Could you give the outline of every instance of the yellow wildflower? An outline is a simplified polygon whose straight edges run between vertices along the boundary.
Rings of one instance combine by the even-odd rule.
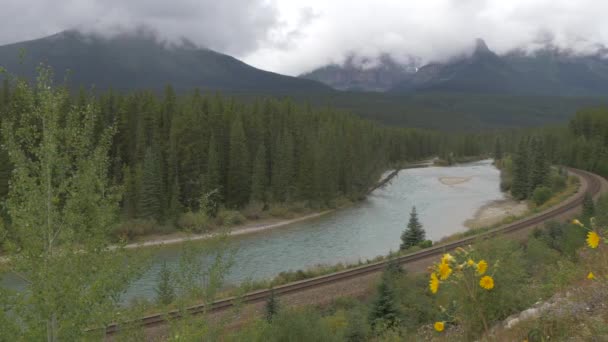
[[[445,254],[444,254],[441,260],[442,263],[446,263],[450,262],[455,258],[452,256],[448,253],[447,253]]]
[[[429,283],[429,285],[430,289],[433,294],[437,293],[439,285],[439,280],[436,274],[434,273],[431,274],[431,279]]]
[[[439,265],[438,269],[440,278],[442,280],[446,280],[451,275],[452,271],[451,267],[446,263],[445,262],[441,262]]]
[[[574,219],[572,222],[572,224],[578,225],[579,226],[584,227],[584,226],[578,219]]]
[[[482,260],[478,262],[477,267],[477,272],[479,275],[483,275],[487,270],[488,266],[487,262],[484,260]]]
[[[487,290],[490,290],[494,288],[494,281],[492,277],[490,276],[485,276],[481,278],[479,283],[481,287]]]
[[[587,275],[587,279],[591,280],[595,279],[595,274],[594,276],[593,272],[589,272],[588,277]]]
[[[598,234],[594,231],[590,231],[587,235],[587,237],[586,241],[589,247],[593,248],[597,248],[599,244],[600,238]]]
[[[435,322],[434,325],[434,329],[438,332],[442,332],[445,328],[445,323],[443,322]]]
[[[468,266],[472,266],[476,264],[475,263],[472,259],[468,259],[467,264]]]

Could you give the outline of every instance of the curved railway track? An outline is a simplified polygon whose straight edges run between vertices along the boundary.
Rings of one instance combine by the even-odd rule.
[[[530,228],[569,212],[582,204],[585,193],[589,193],[594,197],[600,193],[602,187],[601,178],[594,174],[581,170],[568,168],[570,172],[585,180],[583,185],[587,188],[579,189],[578,193],[558,206],[528,218],[469,237],[419,251],[415,253],[395,258],[399,264],[406,264],[437,256],[460,247],[468,245],[479,239],[485,239],[496,236],[515,232]],[[287,284],[274,288],[275,295],[284,295],[349,279],[365,275],[382,270],[388,261],[381,261],[326,275]],[[187,310],[190,315],[194,315],[204,312],[218,312],[233,307],[236,300],[243,304],[250,304],[266,300],[270,294],[270,290],[265,289],[251,292],[239,298],[232,297],[216,301],[208,305],[203,304],[190,307]],[[178,310],[167,313],[147,316],[135,321],[129,322],[129,324],[138,323],[145,327],[155,326],[166,322],[172,319],[180,318],[181,314]],[[106,327],[106,335],[115,334],[120,328],[120,324],[113,324]]]

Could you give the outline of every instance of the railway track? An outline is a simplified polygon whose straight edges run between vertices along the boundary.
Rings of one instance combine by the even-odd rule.
[[[595,197],[601,190],[601,178],[594,174],[576,169],[567,169],[572,173],[585,180],[586,189],[581,189],[575,196],[568,199],[559,206],[525,219],[503,226],[488,231],[480,234],[441,245],[428,248],[415,253],[395,258],[399,264],[405,264],[437,256],[463,246],[469,245],[479,239],[485,239],[530,228],[569,212],[582,204],[585,192]],[[326,275],[287,284],[274,288],[275,295],[284,295],[349,279],[380,271],[385,267],[388,261],[381,261]],[[203,304],[194,306],[187,309],[189,315],[195,315],[204,312],[218,312],[233,307],[236,300],[243,304],[251,304],[266,300],[270,294],[270,290],[258,290],[247,294],[241,298],[232,297],[220,300],[207,305]],[[135,321],[128,322],[129,324],[138,323],[146,328],[162,324],[172,319],[178,319],[182,315],[178,310],[167,313],[147,316]],[[106,327],[106,335],[112,335],[120,329],[120,324],[113,324]]]

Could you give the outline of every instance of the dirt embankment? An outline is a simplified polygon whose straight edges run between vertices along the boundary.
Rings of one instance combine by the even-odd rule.
[[[526,213],[529,209],[526,202],[519,202],[512,199],[505,199],[491,202],[478,209],[473,218],[464,222],[465,226],[469,228],[479,228],[491,226],[497,224],[510,217],[518,217]]]

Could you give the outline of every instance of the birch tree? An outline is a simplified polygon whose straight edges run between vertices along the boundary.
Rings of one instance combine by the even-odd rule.
[[[103,329],[91,334],[88,329],[102,327],[115,319],[113,315],[122,292],[128,284],[136,269],[121,248],[109,248],[108,235],[117,218],[121,189],[110,184],[107,174],[109,167],[108,153],[114,131],[114,127],[101,127],[98,108],[90,103],[80,106],[69,105],[69,94],[65,89],[53,87],[50,69],[41,68],[37,82],[33,87],[22,81],[16,82],[12,102],[2,126],[4,146],[14,167],[6,206],[9,219],[4,228],[6,238],[3,245],[9,256],[8,269],[24,281],[23,290],[15,292],[0,291],[0,302],[5,312],[12,312],[3,318],[12,329],[0,329],[0,340],[53,341],[76,341],[96,334],[103,335]]]

